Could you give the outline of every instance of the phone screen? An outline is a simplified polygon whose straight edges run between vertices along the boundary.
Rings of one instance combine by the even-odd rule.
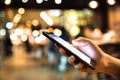
[[[71,56],[72,55],[76,57],[77,59],[77,60],[82,61],[86,64],[91,68],[94,69],[95,68],[93,64],[91,63],[93,63],[91,58],[90,58],[87,56],[82,52],[74,47],[66,41],[60,37],[52,33],[44,32],[43,31],[43,35],[44,35],[49,39],[59,45],[64,49],[68,51],[68,54],[69,52]],[[77,61],[77,62],[78,62],[79,61]]]

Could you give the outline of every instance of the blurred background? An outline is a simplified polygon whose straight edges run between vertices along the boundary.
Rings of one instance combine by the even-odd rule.
[[[115,57],[120,58],[120,5],[120,1],[118,0],[73,0],[75,1],[69,0],[0,0],[0,80],[116,80],[116,78],[112,76],[106,74],[100,73],[87,73],[81,72],[77,70],[72,66],[67,63],[67,58],[61,55],[58,50],[54,45],[54,44],[41,34],[42,31],[50,31],[61,37],[67,41],[71,43],[71,40],[81,36],[89,38],[96,42],[104,51]]]

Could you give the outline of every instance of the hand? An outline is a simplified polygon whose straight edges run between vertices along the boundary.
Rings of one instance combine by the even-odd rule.
[[[85,72],[103,72],[104,68],[104,65],[106,65],[105,62],[106,64],[105,55],[104,57],[105,53],[97,46],[99,45],[97,45],[92,41],[90,39],[79,37],[81,38],[76,39],[72,41],[72,45],[76,48],[81,51],[88,56],[93,60],[94,60],[96,69],[94,70],[90,69],[89,67],[85,67],[85,63],[84,65],[81,61],[80,63],[76,65],[74,64],[75,58],[73,55],[69,56],[67,56],[67,54],[65,50],[61,48],[60,49],[60,53],[63,55],[68,57],[68,62],[79,69],[80,70],[84,71]]]

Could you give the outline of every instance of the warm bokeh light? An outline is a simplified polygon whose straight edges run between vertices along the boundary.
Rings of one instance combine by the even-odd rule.
[[[56,5],[57,4],[61,4],[62,2],[62,0],[55,0]]]
[[[89,7],[94,9],[98,7],[98,2],[93,0],[94,1],[90,1],[88,5],[89,5]]]
[[[29,28],[25,28],[24,30],[24,34],[29,35],[27,36],[31,35],[32,30]]]
[[[33,20],[32,22],[33,26],[38,26],[39,22],[38,20]]]
[[[5,0],[5,4],[8,5],[12,4],[11,3],[11,0]]]
[[[40,34],[41,35],[37,37],[36,36],[35,41],[37,44],[42,43],[45,39],[46,41],[46,37],[44,35]]]
[[[37,0],[35,1],[39,4],[43,2],[43,0]]]
[[[72,26],[70,30],[71,37],[72,36],[76,36],[80,31],[79,27],[77,26]]]
[[[59,29],[55,29],[54,32],[55,35],[60,36],[62,35],[62,31]]]
[[[22,0],[23,3],[27,3],[29,1],[27,0]]]
[[[20,36],[24,34],[24,31],[22,29],[18,28],[16,29],[15,30],[15,35],[16,33],[19,37]]]
[[[54,29],[50,27],[47,29],[49,32],[54,32]]]
[[[20,20],[22,16],[20,14],[16,14],[13,20],[13,22],[18,23]]]
[[[35,40],[36,43],[40,43],[41,42],[41,38],[40,37],[36,37]]]
[[[32,34],[35,38],[36,37],[39,35],[39,31],[35,30],[32,32]]]
[[[49,14],[52,16],[59,17],[61,14],[61,10],[56,10],[58,9],[54,10],[49,10]]]
[[[18,37],[15,33],[11,33],[13,34],[10,34],[10,39],[14,41],[17,41]]]
[[[114,0],[107,0],[107,2],[109,5],[113,5],[117,2]]]
[[[54,22],[50,16],[48,16],[46,12],[42,12],[41,11],[40,16],[49,26],[51,26],[55,23]]]
[[[25,13],[25,9],[23,8],[19,8],[18,11],[19,14],[24,14]]]

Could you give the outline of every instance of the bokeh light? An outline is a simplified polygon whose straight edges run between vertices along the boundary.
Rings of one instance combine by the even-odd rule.
[[[19,14],[24,14],[25,10],[24,8],[19,8],[18,11]]]
[[[13,28],[13,23],[11,22],[7,22],[6,24],[6,28],[9,29]]]
[[[23,3],[27,3],[29,1],[27,0],[22,0]]]
[[[62,0],[55,0],[56,5],[57,4],[61,4],[62,2]]]
[[[94,9],[98,7],[98,2],[93,0],[94,1],[90,1],[89,3],[89,7]]]
[[[60,36],[62,35],[62,31],[59,29],[55,29],[54,32],[55,35]]]
[[[33,20],[32,22],[33,26],[38,26],[39,22],[38,20]]]
[[[109,5],[113,5],[117,2],[114,0],[107,0],[107,2]]]
[[[8,5],[12,4],[11,3],[11,0],[5,0],[5,4]]]
[[[19,37],[20,36],[24,34],[24,31],[22,29],[18,28],[16,29],[15,30],[15,35],[16,33]]]
[[[35,38],[36,37],[39,35],[39,31],[35,30],[32,32],[32,34]]]
[[[6,34],[6,30],[5,29],[1,29],[0,32],[0,33],[1,36],[5,36]]]
[[[35,1],[39,4],[43,2],[43,0],[37,0]]]

